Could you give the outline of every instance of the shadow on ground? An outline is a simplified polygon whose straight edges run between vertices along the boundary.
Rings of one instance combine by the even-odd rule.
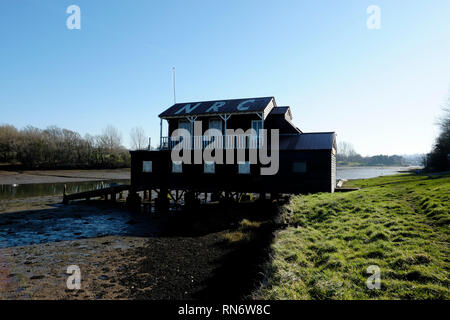
[[[135,257],[143,258],[127,266],[122,274],[121,283],[130,288],[130,297],[137,299],[236,299],[247,298],[253,290],[262,280],[263,263],[269,258],[269,250],[275,227],[274,219],[278,212],[279,205],[274,203],[250,203],[246,204],[236,204],[226,208],[213,204],[204,205],[194,212],[178,212],[170,216],[159,237],[148,239],[148,245],[130,251],[130,262]],[[245,239],[234,241],[228,241],[226,235],[241,231],[240,222],[244,219],[258,223],[259,227],[245,231]]]
[[[67,205],[48,203],[32,210],[20,210],[0,214],[0,249],[7,256],[6,275],[9,288],[5,293],[9,297],[25,297],[76,299],[217,299],[225,298],[232,299],[246,298],[262,279],[262,265],[267,259],[273,231],[276,226],[273,221],[279,206],[274,203],[259,203],[236,204],[225,207],[214,204],[203,205],[194,211],[188,212],[181,211],[158,215],[148,213],[132,213],[125,209],[121,203],[111,204],[104,201],[82,201]],[[65,268],[71,264],[79,265],[83,273],[83,289],[78,292],[67,292],[65,285]],[[242,229],[241,223],[244,219],[256,224],[256,228]],[[233,239],[234,234],[244,234],[243,239]]]

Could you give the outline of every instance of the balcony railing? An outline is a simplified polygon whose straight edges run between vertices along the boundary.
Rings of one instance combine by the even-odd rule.
[[[183,137],[162,137],[160,149],[163,150],[170,150],[176,148],[181,148],[189,150],[203,150],[208,148],[212,148],[216,149],[220,148],[227,149],[261,149],[264,145],[264,134],[254,135],[249,135],[243,134],[241,135],[233,135],[211,136],[193,136],[189,138],[183,139]]]

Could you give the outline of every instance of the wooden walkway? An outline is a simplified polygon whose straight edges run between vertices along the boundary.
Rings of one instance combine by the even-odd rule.
[[[111,195],[110,199],[115,202],[116,198],[116,195],[124,191],[129,191],[131,187],[130,185],[118,185],[116,186],[112,186],[105,188],[89,191],[72,194],[67,194],[64,190],[63,201],[64,204],[68,204],[72,200],[78,200],[83,199],[90,200],[90,198],[103,197],[108,200],[108,195]]]
[[[347,192],[361,190],[358,188],[344,187],[344,182],[348,180],[345,179],[339,179],[336,186],[335,191],[336,192]]]

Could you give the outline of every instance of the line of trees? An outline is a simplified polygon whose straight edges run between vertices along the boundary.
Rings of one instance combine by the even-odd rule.
[[[440,132],[436,140],[431,152],[426,156],[425,163],[427,169],[432,170],[447,170],[450,166],[450,161],[449,157],[450,153],[450,93],[449,97],[445,107],[443,109],[444,113],[440,120],[438,124],[440,128]]]
[[[130,156],[128,151],[122,144],[122,138],[120,133],[114,126],[107,126],[100,135],[94,136],[87,134],[83,137],[78,133],[73,131],[52,126],[43,130],[30,126],[28,126],[20,130],[11,125],[0,125],[0,163],[9,164],[16,167],[31,169],[40,168],[40,169],[61,168],[117,168],[130,166]]]
[[[406,161],[402,156],[396,155],[389,156],[385,155],[379,155],[368,157],[364,157],[357,153],[354,148],[350,143],[344,142],[338,142],[337,155],[336,159],[338,164],[343,165],[376,166],[401,166],[406,165]]]

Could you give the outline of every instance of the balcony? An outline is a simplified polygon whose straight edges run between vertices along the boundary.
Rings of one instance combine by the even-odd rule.
[[[183,137],[162,137],[161,142],[160,150],[171,150],[175,148],[182,148],[188,150],[202,150],[210,148],[215,149],[223,148],[224,149],[261,149],[264,145],[264,136],[262,133],[258,135],[254,134],[212,136],[194,136],[189,139],[183,139]]]

